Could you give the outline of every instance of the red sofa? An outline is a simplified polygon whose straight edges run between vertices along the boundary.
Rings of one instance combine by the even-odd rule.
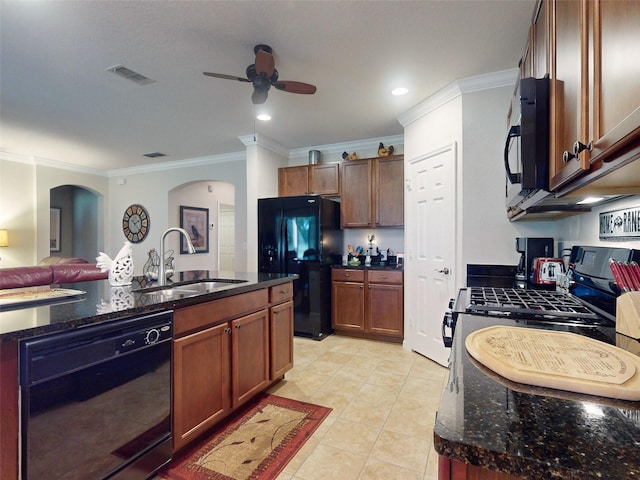
[[[95,264],[83,263],[65,263],[63,264],[45,265],[22,267],[0,269],[0,289],[5,289],[47,285],[79,282],[96,280],[108,278],[108,272],[103,272],[98,269]]]

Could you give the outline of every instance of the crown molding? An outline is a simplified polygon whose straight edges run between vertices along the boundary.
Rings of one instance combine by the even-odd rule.
[[[37,166],[41,166],[65,170],[86,174],[98,176],[107,176],[107,172],[103,170],[80,166],[56,160],[53,160],[35,156],[30,156],[10,153],[8,152],[0,152],[0,159],[19,163]]]
[[[238,138],[245,146],[258,145],[286,158],[288,157],[289,153],[289,149],[274,141],[264,136],[257,134],[252,134],[248,135],[240,136]]]
[[[309,150],[318,150],[325,154],[341,153],[347,150],[361,150],[378,147],[380,142],[391,145],[404,145],[404,135],[395,135],[393,136],[381,137],[350,142],[320,145],[296,149],[290,150],[288,154],[289,159],[304,157],[307,157]]]
[[[507,86],[511,86],[515,85],[518,76],[519,70],[514,68],[506,70],[464,78],[454,81],[399,116],[398,120],[403,127],[405,127],[442,106],[460,95]]]
[[[196,167],[201,166],[238,161],[244,161],[246,157],[245,152],[236,152],[232,153],[209,156],[199,157],[186,160],[181,160],[159,163],[157,164],[109,170],[107,176],[111,177],[144,173],[149,173],[161,171],[172,170],[180,168]]]

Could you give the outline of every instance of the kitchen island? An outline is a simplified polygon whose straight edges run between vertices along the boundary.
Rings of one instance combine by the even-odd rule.
[[[464,314],[458,318],[450,360],[449,379],[441,398],[434,427],[434,446],[439,456],[439,479],[475,479],[492,480],[609,479],[623,480],[640,479],[640,402],[625,401],[511,382],[483,366],[468,354],[463,340],[472,332],[493,325],[502,325],[532,328],[545,328],[582,334],[640,355],[640,342],[616,333],[613,327],[587,327],[552,325],[543,326],[539,322],[506,320]]]
[[[123,320],[172,310],[174,336],[172,362],[174,452],[185,446],[239,406],[277,381],[293,366],[293,317],[292,282],[298,276],[292,275],[195,271],[176,273],[167,287],[159,288],[142,277],[135,278],[131,287],[112,287],[106,279],[58,286],[77,294],[34,303],[0,304],[0,408],[2,412],[0,423],[1,480],[18,478],[19,417],[18,353],[20,341],[52,334],[82,331]],[[193,403],[215,391],[220,397],[206,403],[212,410],[194,409]],[[213,359],[217,360],[207,369],[193,367]],[[222,384],[210,374],[213,368],[219,371]],[[189,395],[184,395],[184,389],[189,389]]]

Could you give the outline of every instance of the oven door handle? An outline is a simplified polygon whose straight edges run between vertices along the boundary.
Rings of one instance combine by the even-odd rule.
[[[442,337],[445,348],[451,348],[453,339],[453,314],[451,311],[447,311],[444,316],[442,324]],[[446,334],[446,327],[452,332],[450,336]]]
[[[513,139],[521,136],[521,129],[519,125],[515,125],[510,128],[505,142],[504,153],[504,161],[506,174],[508,179],[511,184],[521,183],[522,182],[520,173],[512,173],[510,168],[509,161],[509,151],[510,145]]]

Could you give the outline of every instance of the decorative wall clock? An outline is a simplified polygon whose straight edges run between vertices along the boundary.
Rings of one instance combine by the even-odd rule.
[[[128,241],[135,243],[141,242],[148,236],[150,225],[150,219],[146,208],[138,204],[131,204],[124,212],[122,223],[123,232]]]

